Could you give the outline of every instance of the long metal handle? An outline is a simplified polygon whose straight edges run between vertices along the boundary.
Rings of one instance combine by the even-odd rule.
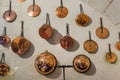
[[[84,11],[82,5],[82,4],[80,4],[80,13],[83,13],[84,15]]]
[[[89,31],[89,40],[91,41],[92,40],[91,37],[91,31]]]
[[[33,10],[34,12],[35,4],[35,0],[33,0]]]
[[[66,34],[69,35],[69,25],[70,24],[66,23]]]
[[[63,7],[63,0],[60,0],[61,7]]]
[[[108,47],[109,45],[109,53],[111,59],[112,57],[111,46],[109,42]]]
[[[46,24],[50,25],[50,20],[49,15],[50,14],[46,13]]]
[[[5,63],[5,54],[3,52],[2,55],[0,63]]]
[[[21,21],[21,36],[24,36],[24,28],[23,30],[24,21]]]
[[[11,14],[11,0],[9,0],[9,17]]]
[[[120,41],[120,32],[118,33],[119,39]]]
[[[7,34],[6,30],[6,26],[4,26],[3,35],[4,36],[8,35]]]
[[[103,26],[102,17],[100,17],[100,23],[101,33],[103,33]]]

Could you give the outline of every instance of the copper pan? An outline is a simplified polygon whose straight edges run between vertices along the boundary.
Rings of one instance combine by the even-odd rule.
[[[120,32],[118,33],[119,37],[119,42],[118,40],[115,44],[115,48],[120,51]]]
[[[44,75],[50,74],[51,73],[56,69],[57,61],[56,57],[51,53],[50,54],[47,50],[46,52],[44,52],[37,56],[36,60],[35,61],[35,67],[38,72]]]
[[[21,33],[22,34],[14,39],[13,40],[11,44],[12,51],[17,54],[19,55],[23,55],[24,54],[29,50],[30,46],[30,44],[31,44],[29,40],[24,37],[23,30],[23,23],[25,22],[21,21],[22,26],[21,29],[22,27]]]
[[[27,0],[25,0],[16,0],[19,2],[23,2]]]
[[[0,36],[0,44],[2,45],[6,45],[10,42],[10,38],[7,36],[6,31],[6,27],[4,27],[4,32],[2,36]]]
[[[6,54],[2,53],[2,57],[0,63],[0,76],[3,76],[8,75],[8,74],[10,70],[10,66],[9,68],[8,64],[5,63],[5,55]]]
[[[50,14],[46,13],[46,24],[43,24],[39,29],[39,35],[43,38],[47,40],[48,39],[52,37],[53,33],[53,27],[52,29],[50,22],[49,15]]]
[[[70,38],[69,31],[69,24],[67,22],[66,26],[67,32],[66,30],[67,34],[67,35],[63,37],[60,41],[61,47],[67,50],[73,49],[72,48],[74,45],[74,40],[71,36]]]

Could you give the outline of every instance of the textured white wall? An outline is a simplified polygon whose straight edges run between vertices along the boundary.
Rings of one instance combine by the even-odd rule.
[[[36,2],[41,8],[41,14],[37,17],[33,18],[28,16],[27,11],[28,6],[32,4],[32,0],[26,0],[26,2],[22,3],[18,3],[17,0],[12,0],[12,8],[17,14],[17,19],[12,23],[8,23],[3,20],[3,14],[8,8],[9,0],[0,0],[0,33],[1,35],[3,31],[3,27],[6,26],[7,28],[7,33],[9,37],[10,37],[12,41],[15,37],[20,35],[21,25],[21,20],[25,21],[24,28],[24,36],[32,42],[32,46],[26,58],[22,57],[19,56],[12,52],[11,48],[10,46],[6,47],[0,46],[0,56],[4,51],[6,55],[6,63],[10,64],[11,69],[10,74],[4,77],[0,77],[0,80],[54,80],[62,80],[62,70],[60,69],[56,69],[56,71],[50,75],[46,76],[40,74],[36,71],[34,66],[34,62],[37,56],[38,55],[46,50],[47,50],[55,55],[60,65],[72,65],[73,58],[77,55],[80,54],[84,54],[88,56],[91,60],[93,64],[92,65],[91,69],[86,73],[80,73],[76,72],[73,68],[70,68],[66,69],[66,80],[89,80],[87,79],[94,80],[119,80],[120,78],[119,74],[120,74],[119,70],[120,64],[119,56],[119,51],[115,49],[114,45],[118,40],[118,32],[120,31],[118,26],[116,26],[109,21],[108,18],[104,17],[103,15],[98,13],[95,9],[93,9],[88,5],[92,5],[93,0],[88,1],[88,0],[82,2],[82,0],[64,0],[64,5],[68,8],[69,12],[68,16],[67,17],[63,19],[58,19],[60,18],[56,17],[55,12],[56,8],[60,5],[60,1],[58,0],[51,0],[53,1],[47,0],[36,0]],[[70,23],[70,34],[76,41],[76,45],[74,50],[70,52],[65,50],[61,47],[59,43],[54,43],[54,40],[50,42],[47,41],[41,38],[38,33],[39,28],[44,22],[45,24],[45,19],[46,13],[49,13],[50,15],[51,24],[57,31],[55,35],[55,37],[59,39],[58,35],[59,36],[64,36],[66,33],[66,23]],[[79,4],[82,3],[84,10],[85,13],[89,15],[92,21],[92,23],[86,27],[83,28],[76,25],[75,20],[76,15],[78,15],[79,11]],[[92,39],[96,41],[99,45],[99,49],[97,53],[95,54],[90,54],[85,51],[83,47],[83,45],[84,41],[88,39],[88,31],[92,31]],[[106,39],[103,40],[98,38],[95,34],[95,30],[99,25],[99,17],[103,17],[103,24],[108,28],[110,32],[110,36]],[[116,64],[111,64],[105,61],[105,54],[108,50],[108,43],[111,43],[112,51],[116,53],[118,58],[118,60]],[[102,12],[101,8],[103,9],[104,8],[99,6],[98,4],[99,8],[101,9],[97,9],[101,12]],[[108,4],[107,0],[98,0],[101,1],[106,2],[105,4]],[[112,15],[112,10],[110,14]],[[97,5],[95,2],[94,5],[96,4]],[[108,11],[107,10],[106,15]]]

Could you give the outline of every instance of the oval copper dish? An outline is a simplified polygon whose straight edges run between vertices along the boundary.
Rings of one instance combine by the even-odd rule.
[[[56,10],[56,14],[59,18],[63,18],[67,16],[68,14],[68,9],[67,8],[63,6],[59,6]]]
[[[95,53],[98,49],[98,46],[96,42],[92,40],[88,40],[84,42],[84,48],[87,52],[91,53]]]
[[[11,10],[11,14],[9,10],[7,11],[5,11],[3,15],[4,20],[8,22],[13,22],[16,18],[17,16],[15,12]],[[10,15],[9,16],[9,14],[10,14]]]
[[[105,56],[107,61],[111,63],[115,63],[117,61],[117,57],[116,57],[115,53],[112,52],[110,57],[110,53],[109,52],[105,54],[107,55]]]
[[[43,24],[40,28],[39,30],[39,34],[42,38],[47,39],[51,38],[53,34],[53,30],[51,26],[47,24]]]
[[[90,68],[91,64],[91,62],[89,58],[87,56],[83,55],[79,55],[75,57],[73,61],[73,65],[75,70],[81,73],[87,72]]]
[[[23,36],[23,21],[21,21],[22,25],[22,27],[21,36],[16,37],[11,43],[11,45],[12,51],[19,55],[23,55],[24,54],[29,50],[31,45],[30,41]]]
[[[33,9],[33,5],[29,6],[28,10],[27,11],[28,15],[34,17],[38,16],[41,12],[41,11],[40,7],[36,4],[34,6],[34,11]]]
[[[81,13],[77,15],[75,19],[77,25],[80,26],[86,26],[89,22],[89,17],[85,14]]]
[[[35,67],[38,72],[42,74],[46,75],[51,73],[56,69],[57,61],[56,57],[52,54],[48,52],[44,52],[39,55],[38,56],[35,61]]]
[[[19,2],[23,2],[27,0],[25,0],[16,0]]]
[[[109,36],[109,32],[107,28],[103,27],[103,31],[102,33],[101,28],[97,28],[96,33],[96,34],[99,38],[104,39],[108,37]]]

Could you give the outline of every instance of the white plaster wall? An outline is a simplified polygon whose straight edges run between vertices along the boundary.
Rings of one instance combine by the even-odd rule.
[[[9,75],[0,77],[0,80],[54,80],[62,80],[62,69],[58,69],[53,73],[47,76],[42,75],[38,73],[35,69],[34,64],[34,62],[37,56],[38,55],[46,50],[47,50],[55,55],[60,65],[72,65],[73,58],[79,54],[84,54],[88,56],[91,60],[93,64],[92,65],[91,69],[86,73],[80,73],[76,72],[73,68],[67,68],[66,71],[66,80],[89,80],[87,79],[94,80],[119,80],[120,78],[119,74],[120,74],[119,70],[120,64],[120,59],[119,51],[115,49],[114,45],[118,40],[118,32],[120,31],[118,26],[116,26],[110,22],[107,18],[97,12],[88,5],[88,1],[83,2],[80,0],[64,0],[64,5],[68,8],[69,12],[68,16],[67,17],[63,19],[58,19],[60,18],[56,17],[55,12],[56,8],[60,5],[60,1],[58,0],[51,0],[53,1],[47,0],[36,0],[36,3],[40,6],[42,11],[40,15],[39,16],[34,18],[28,16],[27,11],[28,6],[32,4],[32,0],[26,0],[26,2],[22,3],[18,3],[17,0],[12,0],[12,8],[17,14],[17,18],[14,22],[10,23],[4,21],[2,17],[3,17],[3,13],[8,9],[9,0],[0,0],[0,33],[1,35],[3,31],[3,27],[6,26],[7,28],[7,33],[9,37],[10,37],[12,41],[15,37],[20,35],[21,25],[21,20],[25,21],[24,28],[24,34],[26,38],[30,40],[32,44],[31,48],[29,52],[25,56],[21,57],[12,52],[11,48],[10,46],[6,47],[0,46],[0,56],[4,51],[6,55],[6,63],[10,65],[11,69],[10,73]],[[41,25],[45,23],[45,19],[46,13],[49,13],[50,15],[51,24],[56,31],[55,38],[59,39],[59,37],[64,36],[66,33],[66,23],[70,23],[70,35],[76,40],[76,44],[73,51],[67,51],[62,48],[61,47],[59,43],[60,42],[54,43],[54,40],[50,42],[47,41],[43,39],[39,36],[38,31]],[[82,3],[84,10],[85,13],[89,15],[92,21],[92,23],[86,27],[78,27],[75,22],[75,18],[76,16],[79,12],[79,4]],[[88,39],[88,31],[92,31],[92,39],[96,41],[99,45],[99,49],[97,53],[95,54],[90,54],[85,51],[83,47],[83,45],[84,41]],[[110,36],[106,39],[103,40],[98,38],[95,33],[96,28],[100,25],[99,20],[100,17],[103,17],[103,24],[108,28],[110,32]],[[105,54],[108,50],[108,43],[111,43],[112,51],[116,53],[118,58],[117,63],[115,64],[111,64],[105,61]],[[26,59],[25,57],[27,55]]]

